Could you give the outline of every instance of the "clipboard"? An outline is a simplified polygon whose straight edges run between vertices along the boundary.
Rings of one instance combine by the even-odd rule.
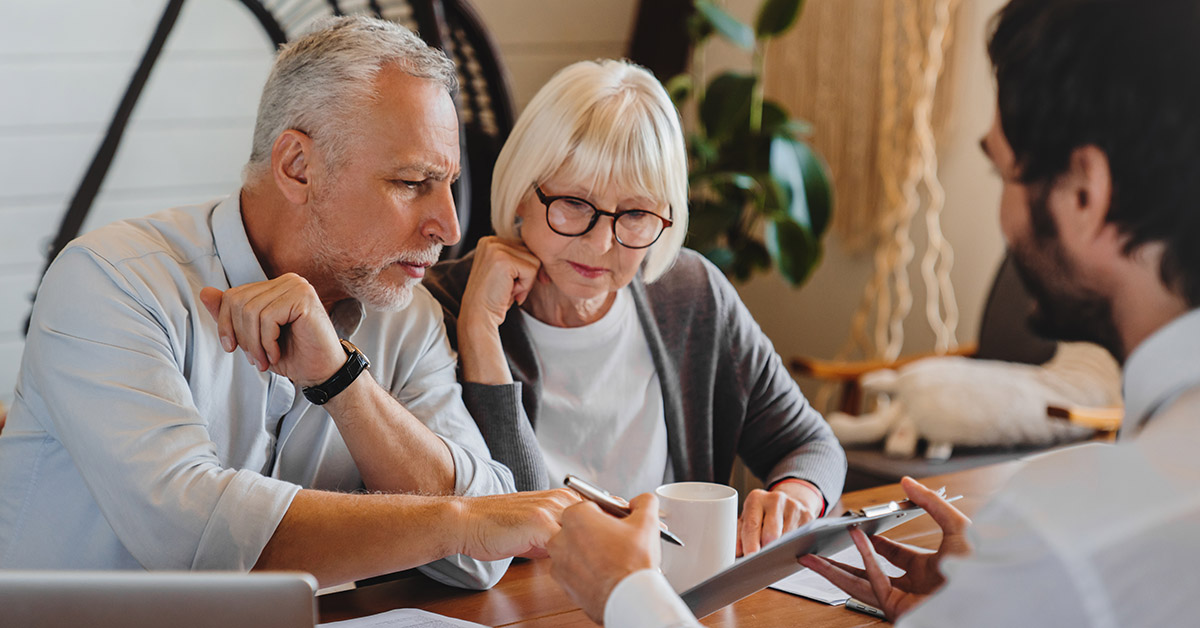
[[[754,554],[737,559],[734,564],[682,593],[681,597],[697,618],[702,618],[728,605],[738,601],[804,568],[797,561],[797,557],[808,554],[831,555],[854,545],[848,533],[855,525],[869,535],[878,534],[926,512],[908,500],[901,500],[867,507],[838,517],[817,519],[786,534]],[[960,499],[960,495],[946,500],[951,502]]]

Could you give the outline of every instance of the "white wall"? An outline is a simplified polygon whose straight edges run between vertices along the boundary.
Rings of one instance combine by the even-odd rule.
[[[625,56],[634,23],[637,0],[472,0],[496,40],[504,61],[510,72],[516,110],[520,111],[541,86],[559,69],[576,61],[601,58],[619,58]]]
[[[21,330],[48,246],[162,13],[167,0],[62,0],[54,2],[0,0],[0,402],[10,402],[23,346]],[[270,42],[252,16],[237,0],[189,0],[183,10],[137,106],[120,149],[85,226],[85,230],[116,220],[225,195],[236,189],[249,148],[258,97],[274,53]],[[631,30],[635,0],[479,0],[476,4],[499,41],[510,67],[518,108],[558,69],[578,59],[622,56]]]
[[[10,401],[23,343],[20,332],[48,246],[161,15],[166,0],[72,0],[56,2],[0,1],[0,171],[0,401]],[[271,44],[247,10],[234,0],[191,0],[183,10],[137,106],[114,163],[84,227],[88,229],[121,218],[224,195],[236,189],[249,146],[258,95],[273,55]]]

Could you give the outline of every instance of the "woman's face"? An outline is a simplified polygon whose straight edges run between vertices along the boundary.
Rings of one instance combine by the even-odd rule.
[[[606,296],[630,283],[651,247],[633,250],[618,243],[613,236],[612,219],[601,215],[591,230],[580,236],[564,236],[552,231],[547,222],[547,209],[532,189],[517,210],[521,220],[521,236],[527,248],[542,261],[544,271],[556,289],[566,296],[574,299],[585,300]],[[573,196],[585,199],[603,211],[645,210],[667,216],[667,203],[634,194],[616,183],[589,192],[587,186],[559,177],[552,177],[541,184],[540,188],[546,196]]]

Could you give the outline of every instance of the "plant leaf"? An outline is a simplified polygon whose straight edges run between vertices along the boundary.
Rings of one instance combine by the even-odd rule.
[[[700,119],[708,136],[712,138],[728,137],[740,128],[748,128],[752,92],[755,82],[754,76],[731,72],[725,72],[716,77],[709,83],[699,107]]]
[[[747,25],[741,22],[709,0],[695,0],[694,5],[698,14],[703,16],[721,36],[743,49],[748,51],[753,49],[755,41],[754,31]]]
[[[664,86],[670,98],[677,108],[680,108],[685,101],[692,95],[694,88],[694,83],[692,78],[688,73],[684,72],[677,75],[668,80]]]
[[[788,218],[767,222],[765,232],[767,250],[782,276],[793,286],[799,286],[805,282],[815,267],[821,256],[821,247],[819,239],[808,229]]]
[[[786,134],[794,138],[799,138],[811,135],[813,128],[812,124],[806,120],[798,119],[792,119],[781,125],[777,130],[778,133]]]
[[[805,0],[767,0],[761,8],[756,21],[756,34],[758,38],[768,38],[777,36],[785,32],[793,25],[803,6]]]
[[[705,252],[720,245],[722,236],[736,224],[741,214],[742,208],[737,198],[718,197],[713,199],[698,199],[691,201],[689,210],[688,231],[686,240],[687,246],[701,252]]]
[[[776,102],[771,100],[765,100],[763,103],[763,111],[761,121],[761,128],[760,132],[766,135],[773,135],[783,130],[789,122],[789,117],[787,111],[780,105]]]
[[[818,238],[827,230],[832,208],[832,193],[827,168],[807,143],[784,136],[777,136],[771,141],[770,156],[770,173],[782,193],[783,206],[789,219],[802,226]]]
[[[722,171],[704,172],[693,173],[691,180],[691,184],[693,187],[701,183],[705,183],[713,186],[717,186],[723,184],[730,184],[742,190],[750,191],[755,190],[760,186],[759,182],[752,176],[746,173],[720,170]]]
[[[734,265],[735,257],[733,251],[726,247],[716,247],[703,252],[703,255],[724,273],[729,273]]]
[[[690,40],[693,46],[701,46],[714,31],[712,24],[708,19],[698,14],[694,13],[689,16],[687,23],[687,27]]]
[[[734,254],[734,259],[731,270],[736,278],[741,281],[748,280],[756,271],[770,269],[772,257],[762,242],[752,238],[739,230],[736,234],[728,234]]]

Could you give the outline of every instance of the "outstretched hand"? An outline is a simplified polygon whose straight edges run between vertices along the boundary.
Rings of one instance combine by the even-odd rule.
[[[513,556],[542,556],[547,543],[558,530],[564,509],[580,500],[576,492],[563,488],[540,491],[523,492],[467,498],[463,500],[466,519],[459,553],[481,560],[496,560]]]
[[[799,562],[854,597],[883,610],[890,620],[894,621],[941,587],[944,581],[940,568],[941,561],[948,556],[970,555],[971,549],[966,533],[970,519],[938,494],[911,478],[906,477],[900,483],[912,502],[926,511],[942,530],[942,539],[937,551],[929,551],[896,542],[881,536],[868,537],[860,530],[851,530],[851,536],[862,557],[865,567],[861,569],[814,555],[800,557]],[[889,578],[877,562],[880,556],[906,572],[902,577]]]

